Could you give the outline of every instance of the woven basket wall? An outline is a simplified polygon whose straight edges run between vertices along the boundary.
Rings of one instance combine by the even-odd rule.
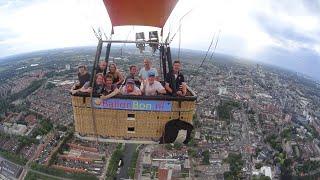
[[[98,136],[108,138],[122,139],[125,138],[152,139],[159,138],[164,130],[165,124],[170,120],[179,118],[184,121],[192,123],[193,114],[194,114],[195,105],[195,101],[181,101],[181,108],[179,108],[179,102],[173,100],[172,107],[172,112],[137,111],[118,110],[106,109],[91,109],[91,97],[82,97],[72,96],[72,101],[74,116],[75,126],[75,130],[82,135],[89,136],[94,136],[96,131]],[[128,114],[134,115],[134,118],[128,118]],[[96,118],[94,123],[93,116]],[[180,111],[180,118],[179,115],[179,109]]]

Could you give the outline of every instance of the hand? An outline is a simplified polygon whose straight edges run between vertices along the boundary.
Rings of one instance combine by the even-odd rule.
[[[108,99],[108,96],[102,95],[101,97],[100,95],[100,100],[103,99],[101,100]]]
[[[179,96],[183,96],[183,95],[182,91],[177,91],[177,95]]]
[[[72,89],[71,91],[70,89],[71,94],[74,95],[77,91]]]
[[[102,101],[101,99],[96,99],[95,102],[96,105],[101,105]]]

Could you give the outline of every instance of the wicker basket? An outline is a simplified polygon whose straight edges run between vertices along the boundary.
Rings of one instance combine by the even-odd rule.
[[[178,100],[170,100],[172,107],[171,111],[164,112],[158,111],[129,110],[113,109],[109,109],[91,108],[91,98],[89,97],[72,96],[72,102],[74,115],[75,127],[76,132],[83,136],[98,136],[103,138],[122,139],[129,139],[152,140],[160,138],[164,130],[165,124],[172,119],[180,119],[187,122],[192,123],[192,120],[195,108],[195,100],[188,101]],[[156,102],[162,100],[151,100]]]

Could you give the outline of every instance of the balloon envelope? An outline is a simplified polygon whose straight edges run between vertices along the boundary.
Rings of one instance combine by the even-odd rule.
[[[112,26],[133,25],[150,26],[162,28],[165,24],[167,20],[175,6],[178,0],[103,0],[111,20]]]

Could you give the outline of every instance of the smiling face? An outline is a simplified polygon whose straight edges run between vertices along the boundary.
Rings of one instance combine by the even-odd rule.
[[[107,63],[105,61],[101,61],[99,64],[99,69],[101,70],[105,70],[107,66]]]
[[[112,77],[106,77],[105,83],[107,86],[111,86],[113,82],[113,81]]]
[[[149,59],[144,59],[144,65],[145,69],[150,69],[151,67],[151,63]]]
[[[149,76],[148,78],[148,82],[151,84],[153,84],[155,80],[155,76]]]
[[[82,66],[81,68],[80,66],[78,70],[80,74],[85,74],[86,70],[85,71],[85,67]]]
[[[110,72],[112,73],[116,72],[116,66],[113,64],[112,63],[109,67]]]
[[[134,84],[130,83],[129,83],[125,86],[127,86],[126,89],[127,87],[127,92],[130,93],[134,91]]]
[[[103,75],[97,75],[96,82],[97,85],[103,85],[104,83],[104,79]]]
[[[175,73],[178,73],[181,69],[181,64],[179,63],[174,63],[173,65],[173,69]]]
[[[136,75],[137,73],[137,67],[136,66],[132,66],[130,69],[130,74],[132,75]]]

